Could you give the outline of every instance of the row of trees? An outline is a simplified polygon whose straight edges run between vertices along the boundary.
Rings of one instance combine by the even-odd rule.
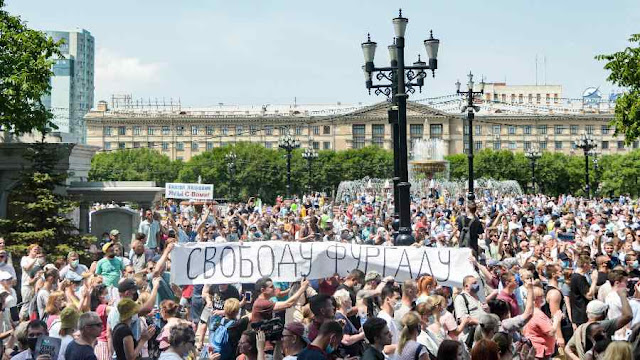
[[[199,154],[186,162],[174,161],[154,150],[144,148],[121,150],[97,154],[93,159],[89,179],[95,181],[138,180],[152,180],[161,185],[167,182],[201,182],[214,184],[216,197],[235,199],[256,195],[270,201],[283,192],[286,185],[286,159],[284,150],[268,149],[259,144],[241,142]],[[393,173],[393,157],[391,152],[377,147],[368,147],[363,149],[339,151],[320,151],[310,170],[300,148],[292,153],[292,193],[302,193],[309,189],[331,193],[341,181],[359,179],[366,177],[391,178]],[[564,193],[584,195],[585,162],[583,156],[544,152],[536,164],[536,183],[539,191],[553,195]],[[640,176],[640,149],[623,155],[603,155],[598,160],[598,172],[590,160],[590,178],[592,189],[598,188],[598,194],[623,194],[640,195],[638,180]],[[523,189],[530,190],[532,173],[530,163],[523,153],[514,153],[507,150],[495,151],[487,149],[476,154],[474,160],[475,177],[517,181]],[[467,156],[463,153],[446,157],[450,164],[450,179],[463,180],[468,178]],[[225,156],[233,151],[236,155],[235,171],[230,171]]]

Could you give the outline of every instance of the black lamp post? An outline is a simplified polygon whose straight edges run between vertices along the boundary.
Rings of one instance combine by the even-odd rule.
[[[591,194],[589,182],[589,152],[597,147],[597,145],[593,139],[587,134],[583,134],[580,140],[576,140],[574,141],[576,148],[582,149],[584,153],[585,159],[585,191],[587,198],[591,199]]]
[[[467,111],[468,141],[468,174],[469,172],[468,181],[468,193],[467,198],[470,202],[475,200],[474,183],[473,152],[473,126],[474,112],[479,111],[479,107],[474,105],[474,96],[483,94],[485,84],[482,80],[480,84],[481,86],[480,91],[473,91],[474,87],[473,75],[471,72],[467,75],[469,79],[467,86],[469,88],[465,91],[460,91],[461,84],[458,79],[456,83],[457,94],[465,96],[467,100],[467,104],[463,107],[462,112]]]
[[[395,38],[394,44],[389,46],[390,60],[390,67],[375,67],[374,60],[377,43],[371,41],[370,36],[362,45],[365,62],[364,69],[367,90],[375,89],[374,93],[378,95],[383,94],[392,102],[392,108],[388,111],[394,139],[394,186],[397,190],[394,194],[394,203],[397,207],[399,215],[399,227],[395,245],[409,245],[413,243],[414,239],[411,233],[410,194],[410,185],[408,177],[407,136],[406,107],[408,94],[414,93],[417,86],[420,90],[424,84],[424,79],[427,75],[426,71],[431,70],[434,77],[437,66],[437,57],[439,45],[439,40],[431,37],[423,42],[429,59],[429,64],[419,59],[411,66],[405,66],[405,35],[408,19],[403,17],[400,9],[399,16],[393,19]],[[376,80],[381,81],[386,79],[389,83],[373,84],[374,72]]]
[[[291,135],[283,135],[279,140],[278,144],[279,148],[286,150],[287,168],[287,177],[286,192],[287,198],[290,198],[291,192],[291,156],[293,150],[300,147],[300,142]]]
[[[311,188],[312,186],[311,182],[312,170],[312,162],[316,159],[318,158],[318,154],[314,149],[310,148],[306,148],[302,155],[302,156],[306,161],[307,159],[308,173],[308,191],[311,192]]]
[[[237,154],[236,156],[235,152],[231,151],[225,155],[225,158],[229,172],[230,176],[230,185],[229,183],[231,197],[233,198],[235,176],[236,166]]]
[[[536,175],[535,177],[536,164],[537,160],[541,157],[541,154],[539,150],[535,148],[530,148],[530,149],[526,151],[525,155],[529,160],[531,165],[532,177],[532,193],[535,194],[536,192]]]
[[[597,157],[598,153],[594,150],[595,151],[592,151],[593,158],[592,163],[593,161],[594,175],[595,179],[594,180],[594,190],[593,192],[596,197],[598,196],[599,185],[600,177],[600,169],[599,162]]]

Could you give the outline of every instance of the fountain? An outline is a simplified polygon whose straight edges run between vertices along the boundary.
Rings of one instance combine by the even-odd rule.
[[[410,180],[418,178],[424,178],[430,180],[436,178],[441,178],[448,179],[448,161],[444,160],[445,150],[445,142],[441,139],[415,139],[413,143],[412,159],[410,162],[409,176]]]

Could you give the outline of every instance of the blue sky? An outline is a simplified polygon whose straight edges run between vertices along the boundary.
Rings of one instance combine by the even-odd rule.
[[[367,94],[361,69],[363,60],[360,46],[369,31],[378,43],[377,66],[388,63],[386,46],[392,42],[393,32],[391,21],[400,6],[409,21],[407,36],[407,60],[413,62],[419,53],[426,56],[422,43],[431,28],[441,41],[438,70],[435,78],[428,77],[423,93],[412,97],[419,98],[451,94],[455,89],[454,83],[470,70],[490,81],[506,81],[510,84],[535,84],[535,56],[539,58],[538,82],[544,82],[542,59],[546,55],[546,83],[564,85],[564,97],[578,97],[587,86],[600,86],[605,93],[611,89],[601,64],[593,59],[595,54],[617,51],[628,45],[627,39],[633,32],[640,32],[640,0],[591,1],[502,0],[364,1],[304,1],[132,0],[128,1],[64,0],[6,0],[8,12],[21,16],[32,28],[59,30],[86,28],[96,38],[96,100],[106,99],[113,93],[128,93],[137,98],[180,98],[184,105],[205,106],[219,103],[266,104],[307,103],[370,103],[383,100]]]

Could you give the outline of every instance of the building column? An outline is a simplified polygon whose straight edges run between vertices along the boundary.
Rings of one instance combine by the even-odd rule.
[[[89,233],[90,227],[90,215],[89,217],[90,209],[90,204],[89,204],[85,202],[81,202],[79,208],[79,229],[81,234],[85,234]]]

